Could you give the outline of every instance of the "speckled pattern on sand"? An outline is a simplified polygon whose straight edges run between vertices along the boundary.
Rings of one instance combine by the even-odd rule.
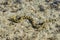
[[[60,40],[60,0],[0,0],[0,40]]]

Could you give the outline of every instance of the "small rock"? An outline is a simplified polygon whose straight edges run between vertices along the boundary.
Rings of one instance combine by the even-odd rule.
[[[51,3],[50,5],[51,9],[54,8],[54,9],[58,9],[58,4],[56,3]]]
[[[52,0],[45,0],[46,2],[50,2]]]
[[[55,2],[59,2],[60,4],[60,0],[54,0]]]
[[[39,5],[40,12],[41,11],[45,11],[44,6],[43,5]]]

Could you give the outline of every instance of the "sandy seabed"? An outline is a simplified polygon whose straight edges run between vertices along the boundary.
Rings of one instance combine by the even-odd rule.
[[[56,0],[0,0],[0,40],[60,40],[60,2]]]

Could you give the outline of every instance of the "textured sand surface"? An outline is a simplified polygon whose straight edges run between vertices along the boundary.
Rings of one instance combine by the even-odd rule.
[[[60,40],[60,0],[0,0],[0,40]]]

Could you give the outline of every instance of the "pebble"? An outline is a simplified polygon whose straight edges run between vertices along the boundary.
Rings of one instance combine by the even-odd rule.
[[[45,11],[44,6],[43,5],[39,5],[40,12],[41,11]]]

